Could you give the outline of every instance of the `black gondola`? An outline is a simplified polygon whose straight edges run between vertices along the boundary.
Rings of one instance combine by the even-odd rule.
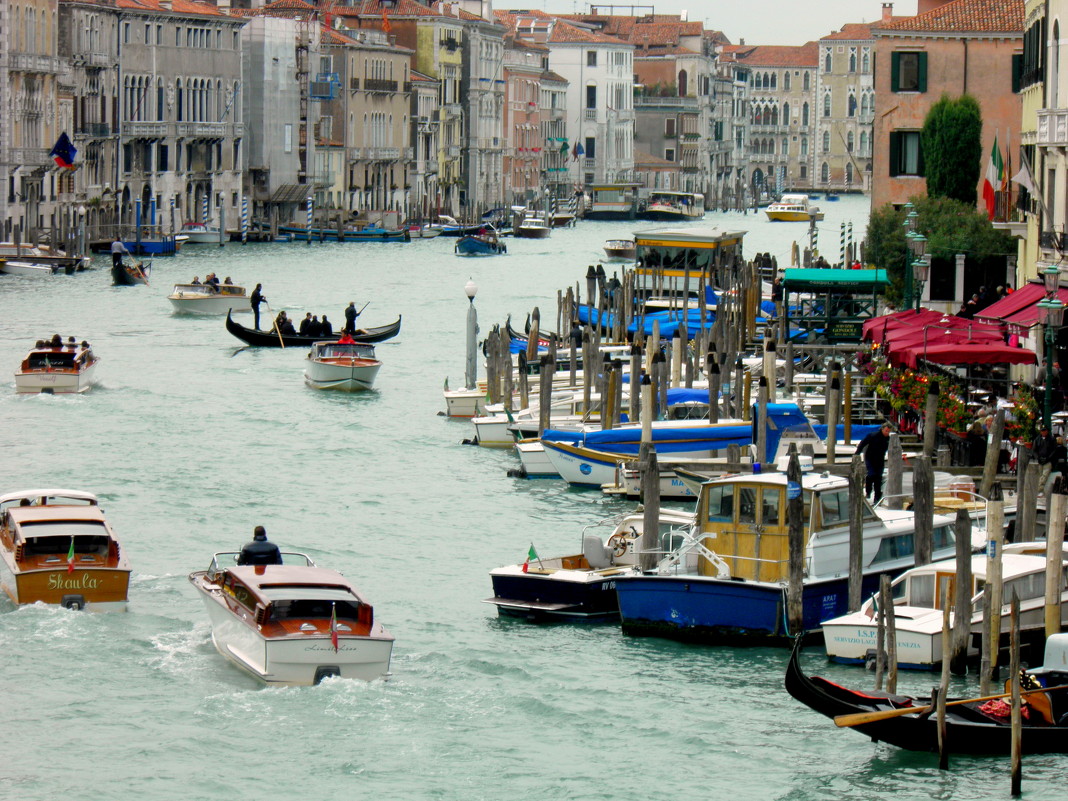
[[[812,709],[832,719],[840,715],[880,712],[915,706],[917,711],[850,727],[878,741],[913,751],[938,751],[937,714],[922,712],[929,699],[895,695],[878,691],[853,691],[821,677],[804,675],[799,664],[800,642],[796,642],[786,671],[785,686],[789,694]],[[1010,755],[1011,729],[1008,717],[993,716],[982,711],[983,701],[946,705],[947,742],[950,754],[987,754]],[[1022,727],[1022,747],[1024,753],[1068,753],[1068,726],[1045,723],[1036,711]],[[1059,721],[1068,709],[1068,690],[1062,689],[1049,693],[1053,719]],[[1057,687],[1066,682],[1057,681]]]
[[[117,286],[147,284],[151,271],[151,262],[138,262],[131,264],[123,263],[119,265],[113,265],[111,269],[113,284]]]
[[[287,347],[310,347],[313,343],[330,339],[333,337],[290,335],[279,335],[274,329],[265,331],[245,327],[232,320],[231,314],[228,310],[226,321],[226,328],[230,333],[250,346],[263,347],[281,347],[283,343]],[[395,322],[385,326],[357,329],[353,337],[358,342],[369,343],[381,342],[395,337],[400,331],[402,318],[399,316]],[[335,332],[333,338],[341,337],[341,332]]]

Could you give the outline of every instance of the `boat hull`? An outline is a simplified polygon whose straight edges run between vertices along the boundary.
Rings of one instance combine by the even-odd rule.
[[[703,219],[704,214],[689,214],[679,211],[666,208],[651,207],[639,214],[639,218],[653,221],[676,222],[684,222],[699,221]]]
[[[77,372],[69,371],[54,371],[50,372],[38,370],[15,373],[16,393],[76,394],[88,391],[95,381],[96,361]]]
[[[325,672],[348,679],[371,680],[388,677],[394,638],[377,623],[369,636],[338,636],[338,651],[334,650],[329,635],[319,634],[265,638],[254,626],[230,612],[219,599],[219,593],[207,592],[194,581],[208,612],[212,627],[212,641],[219,653],[243,671],[265,683],[283,685],[315,685]]]
[[[349,365],[310,360],[305,371],[305,381],[308,386],[318,389],[353,392],[373,389],[374,381],[380,368],[380,363],[368,363],[357,360],[355,364]]]
[[[494,597],[485,601],[496,606],[500,615],[531,620],[575,620],[614,619],[618,617],[619,608],[615,587],[616,580],[620,575],[632,572],[632,568],[617,568],[595,572],[572,570],[540,570],[532,564],[525,574],[516,566],[490,571]]]
[[[632,576],[621,578],[617,583],[623,633],[636,636],[659,636],[680,640],[713,644],[789,644],[791,638],[786,627],[786,590],[782,586],[749,581],[724,579],[688,574],[680,575]],[[848,583],[847,578],[805,582],[802,593],[803,625],[806,632],[818,632],[823,621],[845,613],[848,603]],[[862,593],[871,594],[878,588],[879,576],[864,575]]]
[[[191,295],[179,292],[168,297],[176,313],[211,315],[222,315],[229,312],[240,313],[246,313],[251,311],[251,303],[248,297],[243,295]]]
[[[457,256],[485,256],[502,255],[507,252],[506,244],[496,241],[489,241],[476,236],[464,235],[455,243],[454,250]]]
[[[25,261],[15,261],[7,260],[5,261],[0,261],[0,272],[11,275],[30,276],[37,277],[54,275],[60,270],[59,266],[55,264],[37,263]]]
[[[119,286],[147,285],[151,272],[151,265],[142,265],[139,273],[132,271],[126,266],[112,266],[111,273],[114,285]]]
[[[486,414],[486,391],[482,389],[469,390],[464,389],[460,390],[445,390],[444,395],[446,403],[446,413],[447,417],[470,418]]]
[[[545,454],[544,448],[538,440],[526,440],[515,443],[515,450],[520,460],[522,466],[519,476],[532,479],[541,478],[560,478],[559,473]]]
[[[226,328],[230,333],[250,346],[261,347],[310,347],[323,340],[321,336],[280,335],[274,330],[260,330],[245,327],[233,320],[228,312],[226,322]],[[400,331],[402,318],[398,317],[394,323],[379,327],[358,329],[353,337],[358,343],[376,343],[395,337]]]
[[[773,211],[766,208],[765,212],[769,221],[807,222],[814,217],[811,213],[800,211]]]
[[[16,605],[39,603],[68,606],[74,605],[89,611],[123,611],[127,608],[130,570],[122,568],[76,568],[72,573],[64,566],[48,570],[33,570],[14,574],[5,560],[0,560],[0,587]]]
[[[310,236],[312,241],[353,243],[354,242],[408,242],[412,238],[408,229],[364,229],[359,231],[349,230],[344,230],[340,233],[335,229],[322,229],[312,228]],[[301,227],[280,226],[279,231],[289,236],[292,241],[309,241],[309,229]]]

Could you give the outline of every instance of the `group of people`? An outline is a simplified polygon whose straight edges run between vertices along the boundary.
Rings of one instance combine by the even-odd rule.
[[[213,272],[208,274],[203,282],[199,278],[199,276],[195,276],[190,285],[201,285],[210,287],[216,292],[220,292],[220,285],[233,285],[232,279],[228,276],[221,282],[216,274]]]
[[[320,317],[308,312],[297,328],[283,309],[275,316],[274,329],[282,335],[322,338],[334,337],[334,329],[326,314]],[[262,284],[258,283],[250,296],[250,303],[254,316],[255,329],[260,330],[260,306],[267,303],[267,299],[262,292]],[[360,313],[353,300],[344,310],[345,324],[341,332],[350,337],[356,332],[356,320]]]
[[[68,337],[65,344],[62,336],[57,333],[47,340],[37,340],[35,344],[35,350],[42,350],[48,348],[54,350],[61,350],[65,347],[69,350],[76,350],[78,346],[77,339],[73,336]],[[88,349],[89,345],[87,341],[83,341],[81,345],[83,349]]]
[[[1000,285],[990,292],[986,286],[981,286],[979,292],[973,294],[965,301],[956,315],[971,320],[975,314],[1015,291],[1008,285]]]

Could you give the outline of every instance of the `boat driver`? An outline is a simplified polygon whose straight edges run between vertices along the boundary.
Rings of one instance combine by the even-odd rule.
[[[255,526],[253,540],[244,546],[238,558],[238,565],[259,565],[282,564],[283,560],[278,546],[268,541],[264,526]]]

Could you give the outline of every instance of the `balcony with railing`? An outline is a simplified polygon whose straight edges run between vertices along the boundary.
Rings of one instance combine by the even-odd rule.
[[[82,122],[75,130],[75,137],[94,138],[104,138],[110,136],[110,127],[107,123],[95,122]]]
[[[53,74],[60,72],[62,68],[62,61],[58,58],[46,55],[23,53],[8,53],[7,58],[9,70],[33,73]]]
[[[131,138],[162,138],[168,135],[170,128],[170,123],[155,121],[150,122],[144,121],[124,121],[121,126],[121,131],[123,136]]]
[[[1037,123],[1036,142],[1040,147],[1063,147],[1068,146],[1068,109],[1047,109],[1038,110],[1037,115],[1038,119]]]
[[[232,123],[220,122],[181,122],[177,124],[177,136],[204,138],[220,138],[230,135]]]
[[[360,87],[360,80],[357,78],[350,78],[349,85],[350,91],[354,92],[359,91]]]
[[[365,79],[363,85],[365,91],[372,92],[397,92],[398,88],[398,82],[394,80],[374,79]]]
[[[47,148],[6,148],[7,159],[7,163],[11,165],[19,165],[29,167],[34,167],[50,165],[52,161]]]
[[[597,110],[595,109],[588,108],[584,110],[584,120],[589,121],[597,121]]]
[[[401,158],[401,149],[389,147],[365,148],[366,159],[373,161],[395,161]]]

